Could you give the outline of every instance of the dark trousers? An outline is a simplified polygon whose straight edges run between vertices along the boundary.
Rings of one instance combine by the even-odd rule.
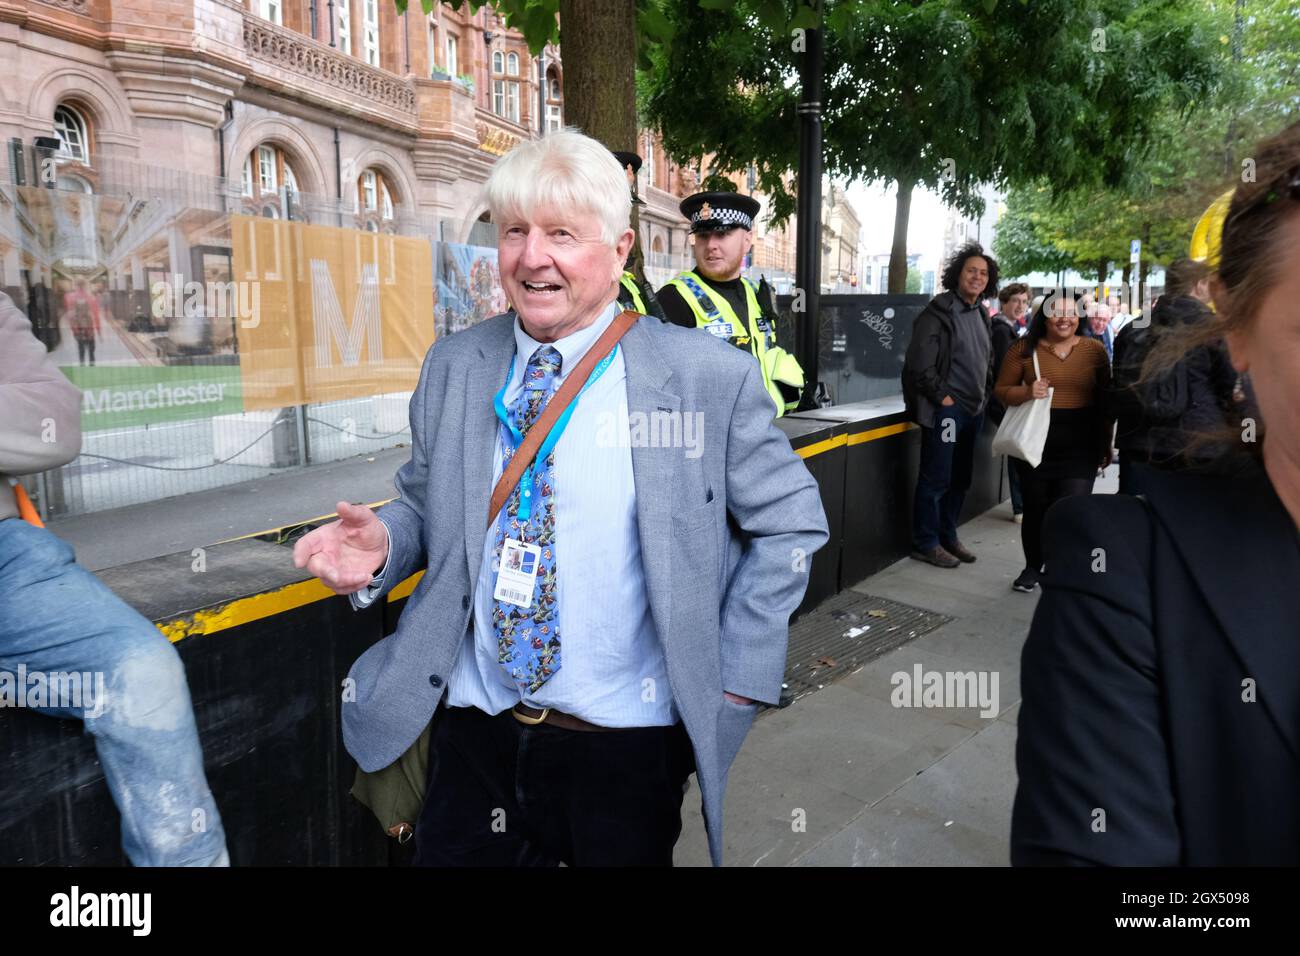
[[[428,793],[416,829],[416,866],[614,866],[672,866],[672,850],[681,830],[681,807],[689,775],[694,771],[693,751],[683,725],[591,732],[522,725],[509,710],[493,717],[473,707],[439,707],[430,736]]]
[[[1125,450],[1120,453],[1119,470],[1119,493],[1134,496],[1142,494],[1146,491],[1145,475],[1153,466],[1137,452],[1130,452]]]
[[[86,359],[88,355],[91,366],[95,364],[95,339],[93,334],[83,335],[76,332],[75,337],[77,343],[78,351],[79,364],[86,365]]]
[[[975,443],[983,423],[983,414],[971,415],[958,405],[936,408],[933,428],[922,427],[921,451],[913,514],[913,545],[916,550],[926,552],[938,545],[957,541],[957,526],[965,495],[971,484]]]
[[[1074,495],[1086,495],[1092,493],[1095,478],[1050,478],[1039,475],[1024,461],[1012,458],[1012,465],[1019,470],[1024,504],[1022,531],[1022,544],[1027,568],[1040,572],[1044,563],[1041,535],[1045,515],[1052,504],[1062,498]]]
[[[1019,472],[1014,463],[1015,459],[1008,456],[1006,460],[1007,464],[1008,488],[1013,514],[1023,514],[1024,504]]]

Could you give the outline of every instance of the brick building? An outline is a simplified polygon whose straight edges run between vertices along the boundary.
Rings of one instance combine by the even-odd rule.
[[[477,191],[495,159],[517,141],[558,128],[564,123],[563,64],[558,47],[532,58],[522,37],[489,10],[457,12],[439,4],[426,16],[415,2],[403,15],[387,0],[0,0],[0,136],[7,151],[0,178],[31,183],[37,176],[41,142],[56,146],[57,184],[64,189],[145,194],[162,179],[203,206],[217,193],[230,210],[462,242],[494,243],[493,230],[476,225],[485,212]],[[680,256],[686,234],[677,210],[678,176],[649,134],[642,134],[643,235],[647,251]]]

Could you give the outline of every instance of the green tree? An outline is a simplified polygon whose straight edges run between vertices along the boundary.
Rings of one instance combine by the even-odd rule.
[[[1007,210],[998,221],[992,251],[998,262],[1001,275],[1010,278],[1034,272],[1056,273],[1075,267],[1074,257],[1058,246],[1041,222],[1043,211],[1050,199],[1047,189],[1041,186],[1029,186],[1012,191],[1008,197]]]
[[[1300,4],[1295,0],[1234,0],[1228,3],[1205,2],[1203,9],[1217,29],[1221,55],[1226,61],[1222,84],[1196,111],[1183,116],[1166,111],[1158,116],[1153,146],[1118,186],[1107,189],[1072,190],[1044,181],[1010,190],[1006,215],[999,221],[995,252],[1008,274],[1044,270],[1053,250],[1069,262],[1056,268],[1073,267],[1086,274],[1103,272],[1103,260],[1121,261],[1127,265],[1129,240],[1140,237],[1143,243],[1143,282],[1150,266],[1185,256],[1195,222],[1213,199],[1239,179],[1242,160],[1257,140],[1294,120],[1300,108]]]
[[[826,82],[823,100],[826,173],[839,178],[893,182],[898,187],[890,286],[895,293],[905,288],[906,235],[913,187],[930,186],[968,215],[981,212],[980,183],[1022,183],[1044,178],[1065,189],[1119,183],[1150,147],[1157,117],[1167,109],[1184,109],[1214,88],[1221,56],[1203,8],[1176,0],[840,0],[825,4]],[[770,0],[662,0],[672,37],[647,51],[650,67],[639,79],[643,111],[678,160],[709,152],[720,170],[739,171],[753,164],[778,221],[794,210],[783,176],[798,163],[799,27],[810,25],[807,7]]]

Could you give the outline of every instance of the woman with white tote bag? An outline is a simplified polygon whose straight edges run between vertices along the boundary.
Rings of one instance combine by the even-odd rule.
[[[1013,585],[1018,591],[1033,592],[1042,571],[1041,527],[1049,506],[1063,496],[1091,493],[1097,470],[1109,464],[1112,424],[1107,415],[1105,398],[1110,381],[1110,364],[1101,342],[1078,335],[1077,296],[1051,294],[1035,310],[1027,335],[1011,346],[1003,362],[995,387],[995,396],[1008,410],[993,443],[993,453],[1013,456],[1011,465],[1018,470],[1024,499],[1022,545],[1027,565]]]

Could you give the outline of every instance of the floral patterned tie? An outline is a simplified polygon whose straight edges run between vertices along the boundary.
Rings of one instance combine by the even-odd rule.
[[[498,646],[498,660],[522,692],[536,692],[560,667],[560,643],[556,582],[554,450],[545,459],[534,462],[531,486],[527,473],[509,497],[496,522],[493,569],[499,568],[505,537],[540,547],[541,554],[532,603],[528,608],[495,600],[492,615]],[[535,351],[527,363],[520,392],[508,411],[518,431],[525,437],[552,397],[562,361],[560,351],[546,344]],[[513,455],[511,436],[503,423],[503,472]],[[531,490],[531,507],[527,520],[519,520],[521,492]]]

